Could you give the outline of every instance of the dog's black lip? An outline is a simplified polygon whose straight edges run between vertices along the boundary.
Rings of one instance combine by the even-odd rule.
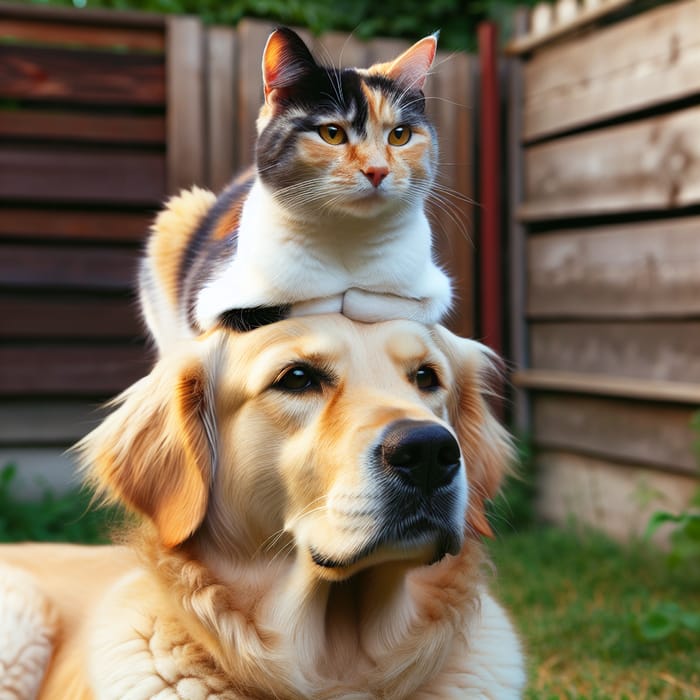
[[[379,543],[372,543],[365,546],[362,550],[347,559],[341,560],[326,556],[322,554],[312,547],[310,549],[311,556],[314,563],[323,568],[330,569],[347,568],[352,566],[373,553],[378,548]]]

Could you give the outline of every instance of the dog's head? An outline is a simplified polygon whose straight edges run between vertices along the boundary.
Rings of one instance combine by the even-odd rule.
[[[458,338],[445,330],[402,321],[366,325],[336,315],[286,320],[239,335],[220,328],[159,361],[152,373],[125,392],[117,409],[78,446],[90,477],[99,490],[151,519],[164,546],[175,547],[195,535],[234,559],[300,557],[320,578],[339,581],[369,566],[396,559],[424,565],[460,551],[465,537],[488,532],[483,503],[496,492],[511,452],[507,436],[490,412],[486,398],[492,365],[489,351],[476,342]]]

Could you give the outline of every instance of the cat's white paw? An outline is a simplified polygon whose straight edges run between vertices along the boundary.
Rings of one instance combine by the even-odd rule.
[[[433,298],[416,299],[398,296],[393,294],[372,292],[357,288],[352,288],[346,291],[343,300],[342,313],[349,318],[358,321],[370,323],[402,319],[411,320],[430,325],[438,323],[443,315],[447,310],[447,305]]]
[[[290,316],[299,316],[316,315],[330,313],[341,313],[343,305],[343,294],[338,294],[331,296],[313,299],[295,303],[291,306]]]

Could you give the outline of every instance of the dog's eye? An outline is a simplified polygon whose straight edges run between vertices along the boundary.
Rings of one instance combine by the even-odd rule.
[[[294,365],[284,370],[274,382],[273,387],[282,391],[298,393],[307,391],[320,389],[321,385],[321,381],[319,376],[315,371],[308,367],[303,365]]]
[[[441,387],[437,373],[434,368],[428,365],[424,365],[419,367],[414,376],[415,385],[422,391],[428,391]]]

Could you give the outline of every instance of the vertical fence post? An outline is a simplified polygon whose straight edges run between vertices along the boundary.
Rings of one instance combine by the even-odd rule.
[[[524,369],[529,365],[526,317],[527,265],[526,231],[518,216],[518,210],[523,198],[523,161],[522,138],[523,81],[521,60],[518,56],[510,58],[508,66],[508,96],[507,153],[509,185],[508,206],[509,217],[508,234],[509,325],[510,337],[508,356],[518,370]],[[512,416],[515,429],[522,435],[528,435],[531,429],[531,421],[529,397],[526,389],[516,387],[514,391]],[[515,15],[515,35],[520,36],[526,33],[528,25],[528,9],[520,8]]]
[[[500,179],[500,141],[498,53],[498,42],[496,24],[486,21],[478,26],[478,42],[481,73],[480,100],[480,122],[481,156],[479,164],[481,200],[481,223],[479,256],[481,274],[480,283],[481,335],[484,342],[498,353],[502,353],[502,294],[501,290]]]
[[[188,188],[195,184],[203,184],[206,172],[206,148],[204,36],[203,28],[199,18],[184,16],[169,16],[167,20],[166,45],[166,73],[167,95],[166,113],[167,129],[167,185],[169,194],[173,194],[182,188]]]

